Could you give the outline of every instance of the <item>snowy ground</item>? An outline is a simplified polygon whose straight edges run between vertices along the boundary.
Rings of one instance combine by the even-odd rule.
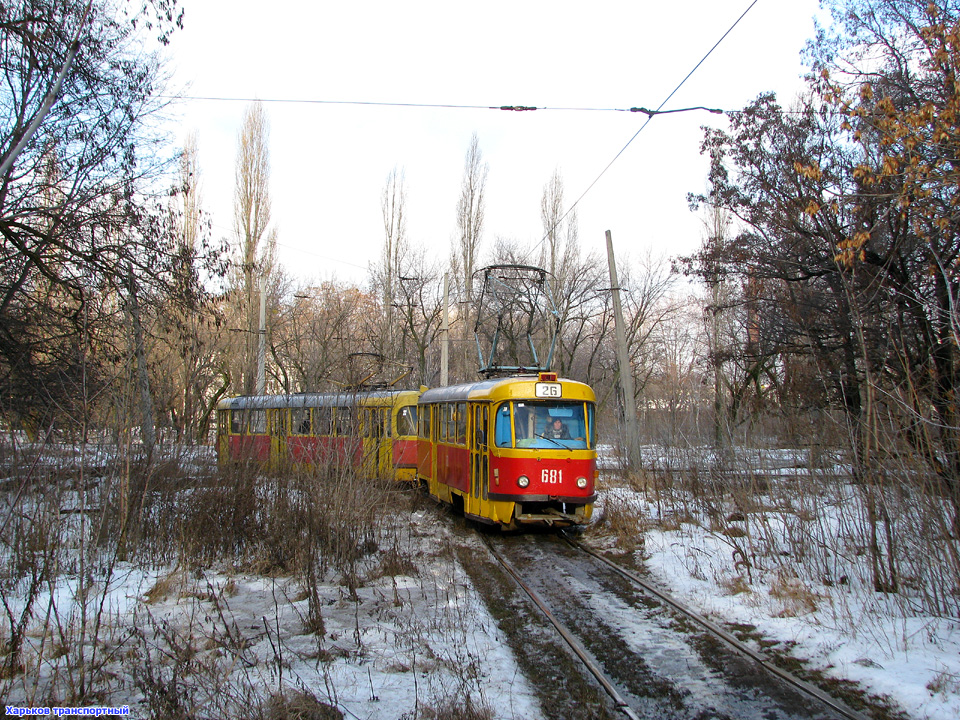
[[[319,617],[309,615],[310,597],[293,577],[259,575],[255,568],[134,567],[125,563],[80,567],[67,551],[57,580],[44,587],[32,609],[22,671],[0,673],[0,693],[8,706],[51,707],[86,687],[103,706],[129,706],[133,717],[286,717],[271,710],[271,698],[313,698],[338,708],[346,718],[432,718],[468,701],[497,719],[541,717],[537,699],[455,556],[445,519],[423,509],[397,514],[399,526],[367,560],[354,595],[336,576],[318,584]],[[616,508],[630,519],[637,556],[661,584],[688,604],[717,620],[748,626],[829,677],[856,681],[872,694],[888,696],[916,720],[954,720],[960,716],[960,619],[926,616],[900,599],[867,590],[861,559],[836,557],[829,576],[808,572],[790,573],[791,557],[754,559],[749,570],[742,564],[746,538],[737,534],[737,520],[718,527],[694,512],[666,517],[649,495],[614,486],[603,490],[594,518]],[[803,521],[801,507],[763,527],[790,548],[789,534]],[[764,455],[766,474],[802,475],[791,452]],[[821,538],[842,533],[844,519],[822,511],[814,518]],[[20,616],[16,591],[4,591],[4,634]],[[83,498],[66,494],[60,521],[80,522]],[[587,534],[592,543],[613,547],[616,536],[602,526]],[[14,482],[9,496],[26,504]],[[677,473],[685,472],[685,457],[673,463]],[[196,458],[200,474],[209,457]],[[834,477],[846,474],[838,465]]]
[[[99,607],[103,609],[96,643],[80,641],[76,581],[66,581],[40,598],[38,620],[31,626],[25,674],[0,682],[6,704],[21,707],[57,706],[55,683],[62,688],[76,681],[79,648],[86,653],[90,676],[102,689],[103,706],[129,706],[132,716],[271,717],[269,698],[281,694],[294,699],[305,693],[339,709],[347,718],[432,718],[449,706],[487,708],[490,718],[539,718],[538,702],[453,553],[436,513],[415,511],[389,553],[374,554],[354,597],[337,581],[319,585],[323,631],[311,633],[307,594],[293,579],[230,571],[188,572],[176,567],[145,571],[118,565],[107,588],[101,585],[88,592],[87,635]],[[51,653],[59,632],[40,632],[40,621],[53,606],[72,645]],[[384,567],[383,558],[391,557],[392,567]]]
[[[606,492],[594,514],[600,517],[604,504],[626,510],[637,517],[644,531],[642,546],[635,551],[655,579],[682,601],[716,621],[755,626],[758,633],[807,663],[808,668],[820,670],[828,677],[855,681],[873,695],[887,696],[917,720],[956,720],[960,715],[960,619],[945,619],[903,612],[903,604],[863,588],[853,567],[842,583],[816,583],[806,576],[803,580],[769,564],[767,571],[755,566],[748,575],[738,553],[737,533],[718,532],[692,517],[672,523],[657,522],[658,509],[639,492],[614,487]],[[613,547],[613,536],[593,536],[594,544]]]

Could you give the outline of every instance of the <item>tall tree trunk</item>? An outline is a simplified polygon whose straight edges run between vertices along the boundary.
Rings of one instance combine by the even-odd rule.
[[[131,321],[136,369],[136,385],[140,408],[141,432],[141,437],[148,465],[152,460],[156,439],[154,411],[150,388],[140,307],[138,299],[135,281],[131,272],[128,277],[128,310]]]

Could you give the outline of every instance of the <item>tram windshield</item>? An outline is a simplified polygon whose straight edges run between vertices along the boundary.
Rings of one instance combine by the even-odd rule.
[[[495,443],[499,447],[558,449],[584,449],[594,446],[594,409],[592,403],[570,402],[511,401],[502,403],[497,409],[495,425]]]

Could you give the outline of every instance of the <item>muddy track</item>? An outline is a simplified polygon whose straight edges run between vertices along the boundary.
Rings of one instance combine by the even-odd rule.
[[[622,715],[617,712],[602,688],[572,653],[546,618],[489,552],[474,526],[461,518],[451,517],[450,530],[456,541],[456,552],[461,565],[469,575],[502,633],[524,675],[537,690],[543,716],[548,720],[621,720]],[[491,698],[494,704],[509,705],[509,698]]]
[[[553,534],[528,534],[487,538],[493,547],[503,555],[593,659],[603,676],[613,685],[638,718],[698,720],[772,720],[831,719],[840,717],[837,713],[772,676],[663,603],[640,590],[637,585]],[[501,593],[509,593],[510,577],[495,581]],[[522,634],[528,631],[532,617],[518,628]],[[612,711],[608,700],[604,711],[607,717]],[[551,628],[536,630],[543,637]],[[554,630],[554,644],[562,643]],[[525,643],[513,638],[511,645]],[[597,680],[588,683],[598,688]],[[502,628],[512,638],[512,631]]]

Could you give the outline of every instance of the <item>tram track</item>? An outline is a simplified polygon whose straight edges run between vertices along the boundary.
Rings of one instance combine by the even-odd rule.
[[[644,718],[755,718],[786,720],[793,718],[867,720],[866,716],[773,664],[769,659],[639,576],[566,535],[527,535],[483,538],[492,556],[547,618],[570,649],[613,702],[613,708],[632,720]]]

